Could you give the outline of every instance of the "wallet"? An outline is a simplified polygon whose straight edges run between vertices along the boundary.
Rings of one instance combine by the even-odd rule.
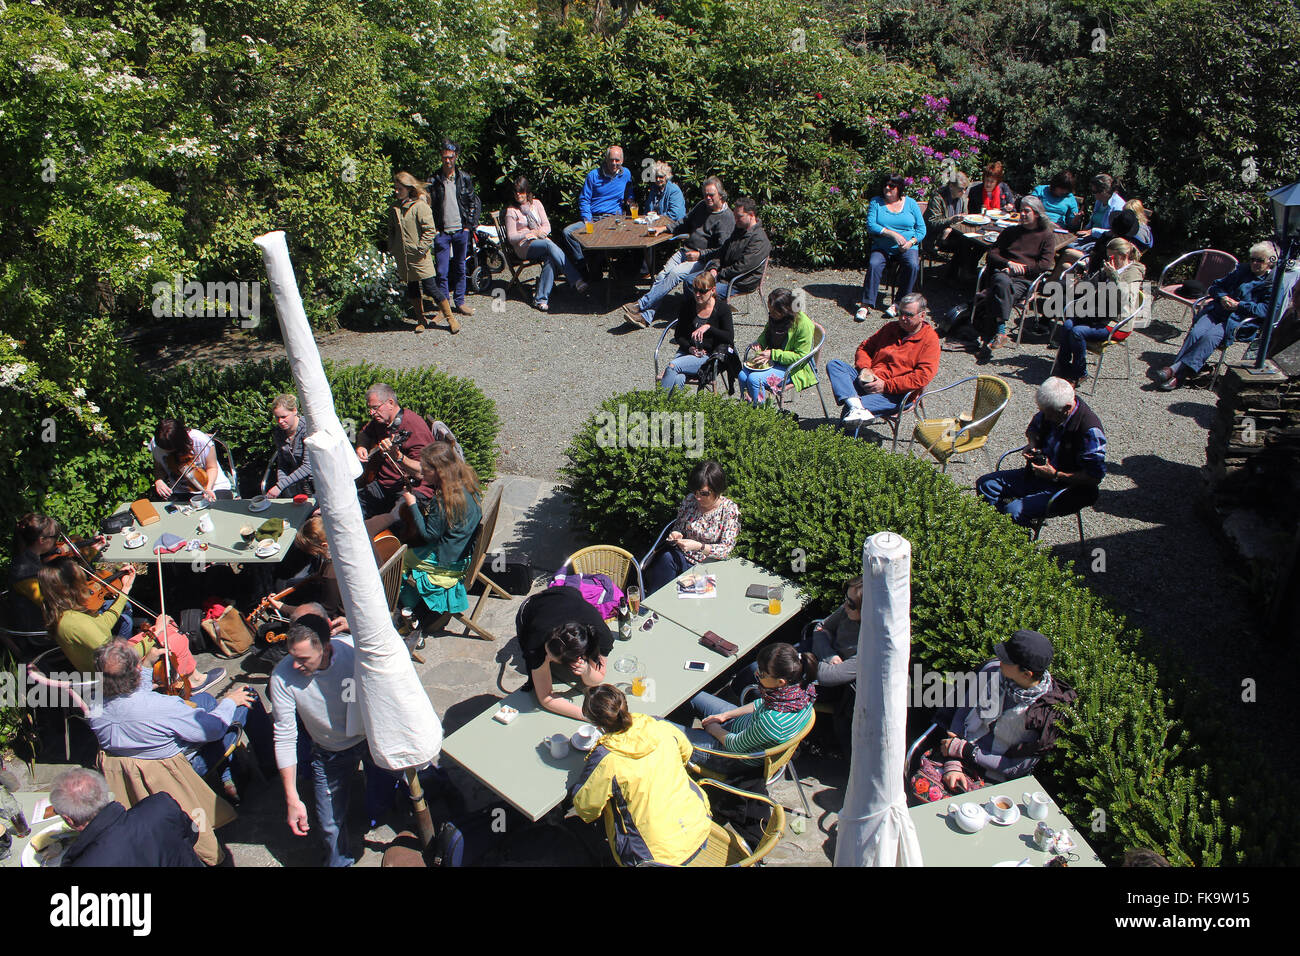
[[[701,645],[724,656],[735,656],[738,651],[738,646],[722,638],[711,630],[707,630],[699,642]]]
[[[774,597],[779,600],[783,599],[783,587],[779,586],[770,587],[765,585],[757,584],[753,584],[748,587],[746,591],[746,597],[768,600]]]

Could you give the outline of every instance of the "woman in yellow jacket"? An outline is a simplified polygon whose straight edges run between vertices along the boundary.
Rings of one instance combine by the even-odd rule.
[[[591,690],[583,706],[583,714],[604,733],[589,755],[574,794],[574,810],[587,823],[595,822],[609,803],[615,819],[615,851],[625,866],[646,863],[680,865],[692,861],[706,845],[711,827],[708,799],[684,770],[694,749],[683,733],[671,723],[642,714],[629,714],[625,694],[607,683]]]

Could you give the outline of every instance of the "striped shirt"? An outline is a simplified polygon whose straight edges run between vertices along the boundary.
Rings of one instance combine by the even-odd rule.
[[[768,710],[761,698],[754,703],[753,713],[740,715],[729,722],[732,729],[726,736],[722,749],[736,753],[749,753],[763,751],[786,742],[796,735],[808,721],[813,708],[811,703],[800,710],[792,712],[779,712]]]

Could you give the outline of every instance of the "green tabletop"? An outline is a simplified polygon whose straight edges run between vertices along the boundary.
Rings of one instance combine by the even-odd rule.
[[[10,829],[12,844],[9,857],[0,863],[0,867],[19,867],[22,853],[36,833],[51,826],[51,820],[37,820],[33,818],[36,805],[42,799],[48,802],[49,793],[38,791],[20,791],[14,795],[24,812],[31,831],[27,837],[20,838]],[[10,822],[4,821],[8,828]],[[55,816],[52,820],[60,820]]]
[[[159,562],[193,564],[201,557],[205,564],[276,564],[284,558],[298,530],[315,509],[314,498],[301,505],[294,505],[291,499],[275,499],[265,511],[250,512],[250,500],[212,501],[207,509],[187,514],[165,512],[165,502],[154,502],[161,520],[141,529],[148,539],[145,545],[135,549],[125,548],[125,533],[114,534],[100,557],[100,561],[155,563]],[[279,539],[280,550],[268,558],[258,558],[242,540],[239,529],[246,524],[256,528],[269,518],[284,518],[288,526]],[[180,551],[159,555],[153,553],[153,548],[161,536],[169,532],[187,540],[197,539],[210,545],[205,551]],[[204,514],[212,516],[213,532],[203,533],[198,532],[198,522]],[[116,514],[128,510],[128,503],[118,508]]]
[[[1033,834],[1038,822],[1027,815],[1021,795],[1044,790],[1033,776],[988,786],[971,794],[963,794],[910,809],[925,866],[978,867],[995,865],[1006,861],[1019,862],[1027,858],[1031,866],[1044,866],[1052,856],[1034,845]],[[1003,826],[990,822],[974,833],[968,833],[948,818],[949,807],[973,801],[989,809],[989,802],[996,795],[1004,795],[1013,799],[1020,814],[1019,821]],[[1068,862],[1071,867],[1097,867],[1104,866],[1080,833],[1064,816],[1048,793],[1050,804],[1045,823],[1054,830],[1068,829],[1075,844],[1072,854],[1079,859]]]
[[[806,601],[794,583],[741,558],[729,558],[721,560],[701,562],[686,574],[714,574],[718,580],[716,597],[702,599],[677,597],[675,580],[648,597],[642,605],[701,636],[708,630],[712,630],[726,640],[739,646],[738,656],[742,656],[802,609]],[[783,588],[781,613],[774,615],[767,613],[767,600],[745,596],[746,589],[755,584]],[[708,659],[719,660],[717,653],[701,649]]]
[[[573,735],[581,722],[543,710],[532,691],[515,691],[445,738],[443,751],[530,819],[537,820],[562,801],[578,779],[586,754],[573,749],[565,758],[555,759],[542,741],[557,733]],[[631,640],[616,640],[607,664],[607,681],[618,686],[629,682],[634,673],[644,674],[652,682],[653,700],[644,700],[628,693],[629,710],[663,717],[696,693],[736,661],[724,658],[698,645],[699,635],[661,616],[649,630],[639,630],[649,615],[640,618]],[[493,719],[502,703],[515,707],[520,713],[508,726]],[[580,688],[556,684],[556,692],[579,705],[582,697]],[[635,656],[638,666],[635,672],[620,673],[616,669],[617,661]],[[687,671],[683,665],[690,660],[709,662],[708,673]]]

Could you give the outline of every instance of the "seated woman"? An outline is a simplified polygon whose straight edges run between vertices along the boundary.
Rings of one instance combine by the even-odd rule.
[[[276,423],[272,436],[275,450],[275,455],[272,465],[272,483],[266,490],[267,498],[291,498],[300,493],[309,494],[313,491],[311,465],[305,451],[307,428],[305,420],[299,415],[296,396],[281,393],[272,403],[271,411]]]
[[[701,721],[701,729],[687,729],[687,736],[695,746],[736,754],[758,753],[787,742],[802,730],[812,713],[817,691],[818,659],[811,653],[801,654],[790,644],[778,643],[763,647],[758,656],[757,679],[761,697],[739,708],[712,694],[701,692],[690,701],[690,707]],[[741,770],[741,762],[697,753],[695,762],[719,770]]]
[[[1139,256],[1154,247],[1153,232],[1149,224],[1150,217],[1142,202],[1136,198],[1125,202],[1124,209],[1134,214],[1139,222],[1136,232],[1131,236],[1123,236],[1128,239],[1137,247]]]
[[[435,441],[426,446],[420,456],[423,481],[434,493],[426,506],[420,505],[412,491],[404,492],[403,499],[415,525],[418,543],[409,548],[403,562],[411,581],[403,586],[400,599],[403,606],[417,609],[416,616],[421,631],[426,633],[443,627],[453,614],[468,610],[468,599],[464,579],[481,519],[481,491],[475,471],[458,454],[451,442]]]
[[[1128,317],[1137,306],[1141,283],[1145,275],[1145,266],[1135,260],[1136,250],[1133,244],[1122,238],[1114,238],[1107,243],[1108,258],[1095,282],[1090,296],[1093,307],[1088,317],[1067,318],[1063,325],[1063,337],[1053,374],[1068,381],[1076,388],[1087,376],[1086,356],[1088,342],[1106,341],[1117,323]],[[1114,341],[1122,341],[1132,332],[1132,323],[1114,334]],[[1075,289],[1077,296],[1084,282]]]
[[[303,523],[283,561],[278,565],[271,593],[280,593],[292,587],[294,592],[282,602],[272,601],[273,606],[287,617],[300,605],[314,602],[322,604],[331,620],[344,615],[344,609],[321,515],[313,515]]]
[[[1068,230],[1073,227],[1079,216],[1078,202],[1074,194],[1075,178],[1068,170],[1056,173],[1047,184],[1036,186],[1030,194],[1040,200],[1050,221],[1061,228]]]
[[[588,824],[596,821],[610,802],[615,819],[615,850],[624,866],[650,863],[681,865],[691,862],[705,846],[711,831],[710,810],[707,797],[685,772],[693,750],[685,735],[669,722],[642,714],[629,714],[625,695],[614,687],[604,683],[589,692],[581,712],[603,735],[589,754],[573,796],[574,812]]]
[[[554,285],[556,269],[563,271],[569,284],[579,293],[586,292],[588,285],[560,246],[550,239],[551,227],[542,202],[534,197],[528,178],[521,176],[514,180],[512,198],[505,211],[506,238],[522,261],[543,261],[541,273],[537,281],[533,305],[539,311],[548,311],[549,298]]]
[[[709,559],[722,559],[728,557],[734,547],[740,528],[739,508],[734,501],[723,496],[728,484],[723,469],[716,461],[708,460],[693,467],[688,480],[688,493],[680,505],[676,521],[659,550],[646,568],[643,579],[647,597],[699,562]]]
[[[1011,344],[1006,330],[1014,304],[1025,297],[1033,280],[1052,266],[1055,245],[1053,231],[1042,202],[1038,198],[1032,196],[1021,199],[1021,223],[1001,231],[996,246],[987,253],[987,269],[993,273],[982,302],[977,307],[977,325],[982,343],[981,358],[988,359],[991,349],[1006,347]]]
[[[113,631],[127,603],[127,597],[136,578],[135,569],[127,570],[117,589],[121,592],[104,611],[88,606],[90,580],[77,560],[71,557],[58,559],[41,567],[38,577],[48,629],[75,670],[87,673],[95,671],[95,651],[114,638]],[[224,669],[218,667],[206,674],[199,674],[188,641],[170,618],[160,618],[151,624],[155,633],[162,633],[163,626],[167,626],[168,646],[177,659],[179,675],[190,679],[192,691],[197,692],[226,677]],[[161,644],[143,631],[129,640],[143,655]]]
[[[1054,649],[1044,634],[1020,629],[1007,641],[994,646],[997,659],[982,667],[976,681],[979,699],[935,718],[947,736],[921,758],[920,768],[912,776],[909,799],[914,804],[931,802],[1031,773],[1042,754],[1052,748],[1058,735],[1059,708],[1074,701],[1078,693],[1048,672]],[[999,690],[995,700],[987,698],[985,688]]]
[[[711,355],[725,352],[734,342],[731,306],[716,295],[716,274],[710,270],[696,275],[691,281],[693,295],[684,301],[674,327],[674,339],[678,347],[678,355],[667,364],[659,384],[670,392],[687,381],[687,376],[696,375]]]
[[[868,211],[868,230],[872,238],[872,250],[859,308],[854,316],[857,321],[865,321],[876,306],[879,285],[888,261],[896,261],[899,267],[898,292],[900,297],[913,291],[920,271],[920,244],[926,235],[926,223],[919,206],[912,198],[903,196],[905,181],[901,175],[891,174],[883,183],[880,197],[871,198]]]
[[[967,213],[967,192],[970,180],[961,170],[953,170],[952,175],[940,188],[934,191],[928,203],[924,214],[926,233],[922,246],[923,251],[930,252],[937,250],[955,252],[965,240],[961,235],[954,232],[952,225]]]
[[[199,493],[207,500],[232,500],[234,496],[230,479],[219,466],[214,438],[196,429],[187,428],[183,418],[169,418],[161,421],[149,446],[154,462],[156,479],[154,489],[159,500],[187,500]]]
[[[1004,179],[1004,165],[998,160],[987,165],[984,169],[981,182],[972,186],[967,198],[967,209],[969,213],[986,215],[993,211],[1013,212],[1016,196]]]
[[[608,656],[613,650],[614,634],[595,607],[584,600],[576,587],[556,586],[532,595],[524,602],[516,616],[516,633],[529,677],[523,688],[532,690],[541,706],[548,711],[577,720],[585,719],[581,708],[555,692],[555,681],[578,682],[584,687],[596,687],[604,682]]]
[[[758,364],[767,364],[766,368],[752,369],[742,365],[738,378],[745,400],[755,405],[764,401],[766,388],[777,389],[782,387],[789,367],[812,351],[814,325],[805,313],[795,311],[793,294],[789,289],[779,288],[770,293],[768,299],[768,321],[758,339],[759,351],[750,357]],[[793,383],[800,390],[816,384],[815,371],[805,364],[794,374]]]
[[[16,525],[14,554],[9,570],[8,624],[12,630],[20,632],[41,632],[45,630],[42,595],[39,584],[39,571],[46,561],[55,557],[60,544],[60,526],[54,518],[36,513],[28,513],[21,516]],[[115,634],[126,637],[132,633],[132,623],[129,607],[123,607]],[[89,547],[79,546],[84,557],[92,562],[107,541],[102,535],[97,535]]]
[[[1239,264],[1232,272],[1210,285],[1207,295],[1209,302],[1197,314],[1182,347],[1169,365],[1154,372],[1160,391],[1172,391],[1200,372],[1212,354],[1237,327],[1247,320],[1263,321],[1268,311],[1271,292],[1270,274],[1277,263],[1277,250],[1271,241],[1263,241],[1251,246],[1248,263]]]

